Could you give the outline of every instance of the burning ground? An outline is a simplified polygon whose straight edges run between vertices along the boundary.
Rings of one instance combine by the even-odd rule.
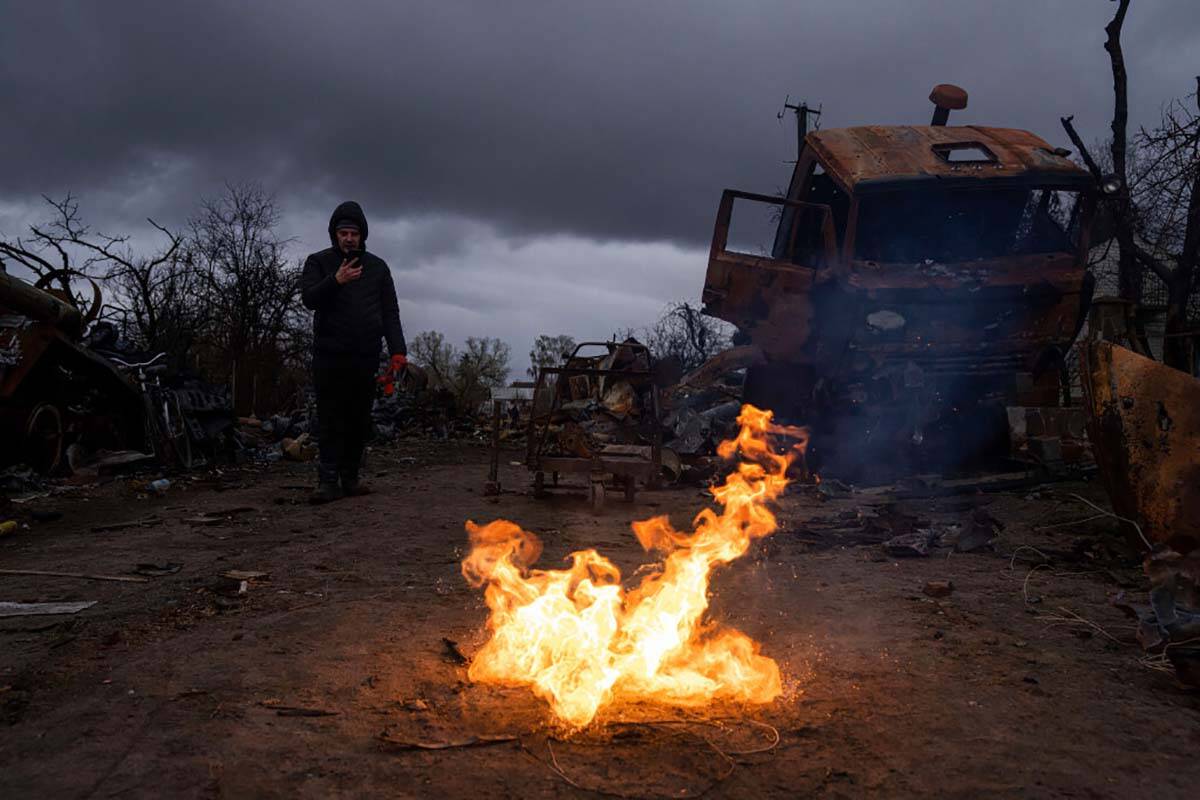
[[[648,558],[629,523],[664,516],[681,532],[712,496],[692,488],[647,492],[594,518],[583,495],[534,500],[523,467],[501,466],[502,496],[485,498],[486,454],[472,445],[410,443],[371,455],[377,495],[314,509],[302,503],[310,475],[297,464],[181,482],[161,497],[143,498],[129,479],[42,498],[8,509],[31,526],[0,540],[4,568],[141,577],[144,583],[3,574],[3,601],[98,601],[72,617],[0,618],[0,787],[6,796],[585,796],[591,788],[632,796],[859,796],[872,792],[894,796],[1190,796],[1200,771],[1195,758],[1200,699],[1179,688],[1166,666],[1144,658],[1129,621],[1108,599],[1117,592],[1144,596],[1144,578],[1111,525],[1069,494],[1103,502],[1099,488],[1080,483],[920,499],[911,491],[833,494],[791,489],[775,505],[778,529],[714,572],[706,618],[752,638],[780,668],[782,694],[762,705],[724,699],[685,708],[640,697],[616,697],[581,731],[569,732],[529,688],[478,683],[467,675],[489,640],[485,596],[462,579],[461,563],[470,553],[462,521],[511,519],[542,542],[538,566],[559,570],[570,553],[595,547],[636,587]],[[881,543],[921,530],[939,534],[926,557],[903,558]],[[982,532],[985,544],[963,553],[948,544]],[[120,521],[145,523],[119,530],[94,530]],[[33,512],[61,512],[61,519],[38,522]]]

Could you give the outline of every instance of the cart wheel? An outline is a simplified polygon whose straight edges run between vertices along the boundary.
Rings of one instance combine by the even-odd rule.
[[[540,498],[545,497],[546,493],[545,488],[545,474],[541,471],[534,472],[533,491],[533,496],[536,498]]]
[[[48,403],[42,403],[35,407],[29,415],[25,428],[26,461],[38,472],[45,475],[53,474],[60,466],[63,453],[64,431],[61,415],[57,407]]]
[[[594,514],[600,514],[603,509],[605,498],[605,490],[603,481],[597,480],[590,481],[590,501],[592,510]]]
[[[624,478],[624,498],[627,503],[634,503],[636,496],[636,479],[631,475]]]

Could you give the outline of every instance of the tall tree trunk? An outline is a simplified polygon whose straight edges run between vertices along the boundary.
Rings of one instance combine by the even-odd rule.
[[[1128,183],[1127,154],[1127,124],[1128,120],[1127,75],[1120,39],[1122,28],[1130,0],[1121,0],[1113,18],[1105,28],[1107,38],[1104,46],[1110,57],[1115,101],[1112,122],[1111,152],[1114,171],[1120,180],[1121,187],[1115,200],[1116,212],[1116,236],[1119,247],[1118,277],[1120,297],[1135,303],[1141,302],[1143,271],[1135,257],[1133,208]]]

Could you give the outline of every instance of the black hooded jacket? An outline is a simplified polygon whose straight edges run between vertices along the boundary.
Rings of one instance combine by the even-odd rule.
[[[314,311],[314,362],[332,363],[354,361],[376,366],[382,338],[386,340],[390,355],[407,354],[393,278],[386,262],[371,253],[365,253],[359,263],[363,270],[360,279],[339,285],[334,277],[345,257],[337,244],[335,226],[341,220],[350,219],[359,225],[363,249],[366,245],[368,230],[366,218],[358,202],[348,201],[340,204],[332,214],[329,225],[329,236],[333,246],[308,256],[301,277],[301,294],[304,305]]]

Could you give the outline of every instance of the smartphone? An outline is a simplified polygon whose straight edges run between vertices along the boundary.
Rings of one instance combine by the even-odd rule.
[[[346,260],[359,259],[355,266],[360,267],[362,266],[362,258],[365,254],[366,251],[362,249],[353,250],[347,251],[344,256]]]

